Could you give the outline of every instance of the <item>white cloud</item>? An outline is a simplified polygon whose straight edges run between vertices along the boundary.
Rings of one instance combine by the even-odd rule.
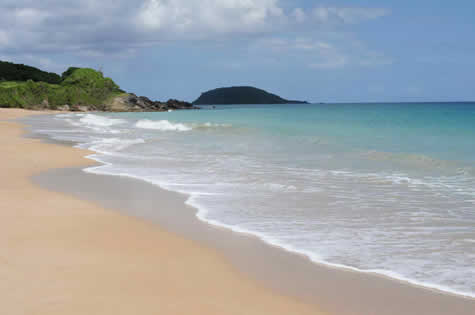
[[[252,48],[254,52],[271,52],[278,53],[282,56],[283,55],[291,56],[310,68],[317,69],[340,69],[346,67],[370,67],[391,64],[393,60],[380,53],[370,50],[360,42],[350,38],[329,38],[326,40],[304,37],[294,39],[272,38],[260,40],[255,43]]]
[[[310,68],[319,69],[337,69],[345,67],[348,63],[347,57],[339,55],[335,55],[330,58],[325,58],[325,60],[310,63],[309,66]]]
[[[321,23],[334,22],[340,22],[349,24],[353,24],[368,20],[376,19],[390,14],[389,10],[381,8],[352,8],[348,7],[344,8],[330,7],[318,7],[313,10],[313,16],[317,21]]]
[[[146,31],[166,31],[180,34],[187,33],[195,34],[199,33],[203,34],[224,33],[237,33],[258,32],[271,29],[285,17],[283,9],[279,7],[277,0],[146,0],[137,13],[136,23]]]
[[[319,31],[338,23],[351,24],[373,19],[389,14],[388,10],[375,8],[350,8],[322,7],[307,10],[289,5],[283,6],[284,0],[43,0],[39,1],[27,0],[1,0],[0,5],[0,54],[12,56],[59,53],[75,54],[83,58],[100,58],[106,56],[128,56],[138,49],[161,42],[184,40],[218,39],[222,41],[241,39],[248,45],[257,40],[272,42],[271,49],[284,51],[288,49],[288,40],[283,37],[290,32],[301,33],[314,40],[296,40],[290,43],[293,50],[302,53],[313,53],[319,56],[328,56],[322,61],[314,61],[316,66],[328,65],[334,68],[354,62],[342,48],[348,45],[343,42],[330,42],[323,38],[317,39]],[[367,61],[360,61],[362,65],[372,63]]]
[[[292,46],[299,50],[316,51],[322,51],[320,52],[327,51],[333,49],[333,46],[329,43],[318,40],[313,40],[306,38],[297,38]]]
[[[13,13],[14,19],[16,24],[19,24],[25,27],[34,27],[41,24],[49,15],[46,11],[33,8],[16,8]]]

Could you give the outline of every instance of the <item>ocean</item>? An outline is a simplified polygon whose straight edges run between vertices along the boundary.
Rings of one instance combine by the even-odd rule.
[[[205,107],[201,110],[154,113],[72,113],[34,117],[35,132],[59,140],[74,141],[79,146],[96,152],[89,157],[102,164],[84,170],[92,173],[125,176],[140,179],[168,190],[189,194],[188,203],[198,209],[197,216],[202,221],[238,232],[252,234],[266,242],[289,251],[305,255],[315,262],[362,272],[377,273],[411,283],[461,295],[475,297],[475,103],[373,103],[365,104],[252,105]]]

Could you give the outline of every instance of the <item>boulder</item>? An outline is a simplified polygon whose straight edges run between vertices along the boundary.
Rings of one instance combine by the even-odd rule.
[[[70,106],[67,104],[60,106],[57,108],[57,110],[62,111],[70,111]]]

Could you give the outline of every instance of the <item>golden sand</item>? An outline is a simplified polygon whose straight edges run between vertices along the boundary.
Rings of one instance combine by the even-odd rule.
[[[161,230],[158,226],[104,209],[92,203],[59,193],[48,191],[35,186],[29,179],[32,175],[53,168],[80,166],[93,163],[85,158],[86,151],[24,138],[21,124],[5,120],[38,113],[15,109],[0,109],[0,314],[10,315],[29,314],[67,315],[72,314],[104,315],[137,314],[220,314],[321,314],[314,305],[308,305],[274,292],[235,270],[219,253],[200,244]]]

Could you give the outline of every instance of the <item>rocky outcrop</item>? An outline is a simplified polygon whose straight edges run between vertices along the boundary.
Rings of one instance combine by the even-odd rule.
[[[150,100],[149,98],[142,96],[138,96],[132,93],[114,98],[110,104],[106,105],[106,110],[115,111],[134,111],[138,112],[161,111],[177,110],[190,109],[197,109],[199,108],[194,106],[188,102],[171,99],[166,102],[156,101]]]

